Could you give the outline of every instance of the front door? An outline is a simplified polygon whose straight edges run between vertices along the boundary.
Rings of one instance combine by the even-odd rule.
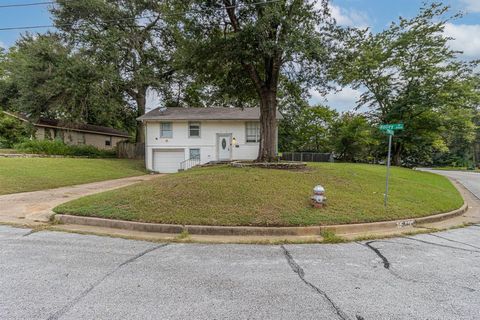
[[[217,139],[218,159],[219,161],[230,160],[231,160],[231,150],[230,135],[218,135]]]

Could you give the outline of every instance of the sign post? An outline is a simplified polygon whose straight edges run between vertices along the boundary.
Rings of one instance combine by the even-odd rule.
[[[403,130],[405,125],[401,124],[383,124],[381,125],[380,126],[380,130],[384,131],[388,136],[389,137],[388,148],[387,168],[386,179],[386,190],[384,196],[384,205],[386,209],[388,202],[389,180],[390,173],[391,159],[391,154],[392,142],[395,130]]]

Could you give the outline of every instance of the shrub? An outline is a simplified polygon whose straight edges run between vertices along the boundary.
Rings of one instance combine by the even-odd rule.
[[[28,153],[52,155],[73,156],[83,157],[100,158],[107,158],[116,156],[116,152],[112,150],[101,150],[93,146],[89,145],[68,145],[63,142],[59,140],[30,140],[14,145],[15,149]]]
[[[31,128],[27,125],[23,123],[19,120],[10,116],[5,115],[0,110],[0,148],[11,148],[15,144],[19,143],[24,140],[28,138],[32,133]]]

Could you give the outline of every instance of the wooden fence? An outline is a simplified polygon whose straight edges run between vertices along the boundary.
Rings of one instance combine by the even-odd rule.
[[[283,152],[282,155],[281,159],[287,161],[291,161],[312,162],[333,162],[334,158],[332,153],[320,153],[300,152]]]
[[[143,143],[133,143],[126,141],[122,141],[117,143],[117,157],[119,158],[134,159],[144,159],[145,157],[145,144]]]

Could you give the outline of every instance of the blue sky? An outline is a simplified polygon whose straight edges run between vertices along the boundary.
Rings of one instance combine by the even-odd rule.
[[[422,4],[423,0],[331,0],[332,13],[340,24],[353,26],[370,27],[375,32],[383,29],[400,16],[411,17],[417,13]],[[457,39],[451,43],[454,48],[465,52],[465,59],[480,59],[480,0],[446,0],[445,3],[451,5],[453,10],[466,12],[465,17],[447,26],[446,34]],[[47,25],[52,25],[47,5],[38,6],[11,8],[0,8],[0,28],[24,26]],[[329,105],[339,110],[349,110],[354,106],[359,93],[347,87],[341,92],[327,97]],[[7,47],[13,44],[23,31],[0,31],[0,46]],[[45,0],[0,0],[0,5],[29,3],[47,1]],[[312,103],[320,102],[324,99],[312,92]],[[36,29],[31,32],[43,32],[48,29]]]

